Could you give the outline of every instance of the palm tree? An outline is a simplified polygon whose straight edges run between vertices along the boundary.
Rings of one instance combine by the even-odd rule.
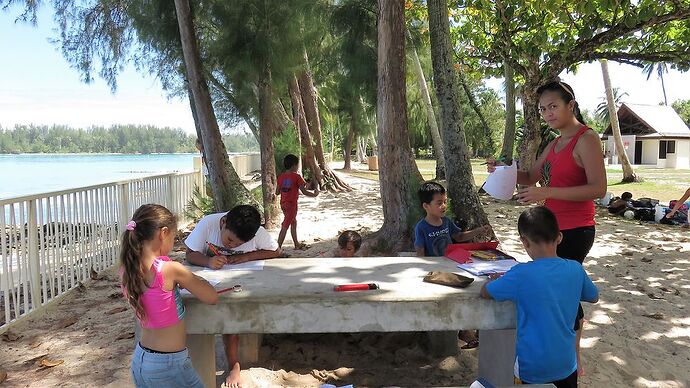
[[[615,150],[623,169],[623,177],[622,182],[626,183],[639,181],[638,177],[635,174],[625,151],[621,135],[612,88],[609,73],[607,60],[604,59],[600,60],[607,100],[607,104],[610,121],[614,138]]]
[[[664,62],[657,63],[649,63],[645,65],[642,72],[646,75],[646,79],[649,80],[652,73],[656,70],[658,78],[660,79],[664,98],[664,105],[666,106],[668,105],[666,92],[665,87],[664,78],[664,74],[668,72],[668,65]]]
[[[597,106],[595,110],[595,114],[596,118],[600,121],[603,127],[607,127],[610,122],[610,116],[609,114],[607,96],[605,95],[601,98],[601,102]],[[616,87],[612,89],[613,99],[616,110],[620,107],[623,102],[624,97],[628,96],[628,92],[621,92],[621,88]]]

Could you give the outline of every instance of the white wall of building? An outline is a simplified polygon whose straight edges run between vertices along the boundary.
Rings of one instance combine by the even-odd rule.
[[[658,154],[659,140],[642,140],[642,164],[647,165],[656,165],[658,160]]]
[[[676,140],[676,168],[681,169],[690,169],[690,140]]]

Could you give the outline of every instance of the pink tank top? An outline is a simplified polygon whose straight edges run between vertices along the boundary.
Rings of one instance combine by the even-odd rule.
[[[172,260],[166,256],[162,256],[155,259],[152,267],[155,272],[153,282],[149,288],[145,291],[141,297],[141,303],[146,314],[145,320],[139,322],[143,328],[158,329],[171,326],[184,319],[185,308],[180,295],[179,288],[176,284],[171,292],[163,289],[164,283],[164,277],[162,272],[163,266],[167,262]]]
[[[561,138],[560,136],[556,139],[547,156],[542,168],[542,177],[547,187],[573,187],[587,184],[585,169],[577,165],[573,155],[573,150],[579,139],[589,128],[584,125],[561,151],[555,152],[556,147]],[[582,201],[573,201],[548,198],[544,205],[555,214],[560,230],[565,230],[594,225],[595,208],[592,200]]]

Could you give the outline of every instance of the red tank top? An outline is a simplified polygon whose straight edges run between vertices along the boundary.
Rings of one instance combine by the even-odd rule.
[[[585,169],[577,165],[573,155],[573,150],[579,139],[589,128],[584,125],[563,149],[557,152],[555,150],[561,138],[560,136],[556,139],[548,154],[542,167],[542,176],[546,186],[553,187],[573,187],[587,184]],[[555,214],[560,230],[565,230],[594,225],[595,206],[592,200],[582,201],[573,201],[548,198],[544,205]]]

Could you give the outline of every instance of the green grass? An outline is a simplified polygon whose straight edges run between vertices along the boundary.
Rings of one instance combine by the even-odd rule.
[[[620,169],[607,168],[608,191],[618,195],[626,191],[631,192],[635,198],[648,197],[658,199],[664,203],[674,199],[678,199],[690,185],[690,170],[661,169],[650,167],[636,167],[634,170],[637,175],[642,178],[642,182],[628,183],[621,183],[623,175]],[[479,187],[485,180],[488,175],[483,159],[472,159],[471,164],[475,182]],[[418,167],[425,180],[435,179],[435,160],[421,159],[416,161]],[[353,170],[351,174],[365,179],[378,180],[378,171],[369,171]]]

